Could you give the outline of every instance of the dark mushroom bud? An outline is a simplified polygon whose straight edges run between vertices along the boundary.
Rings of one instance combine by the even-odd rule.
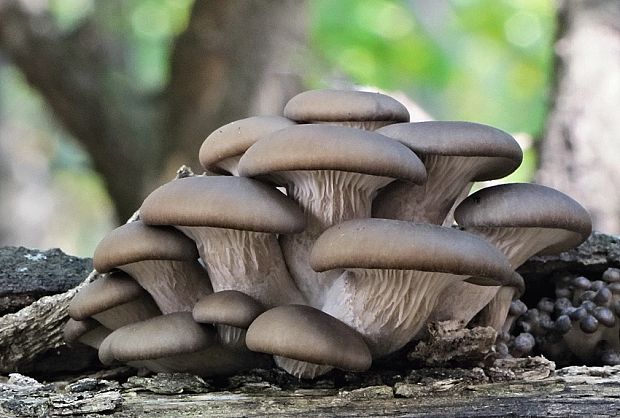
[[[597,320],[601,324],[607,327],[614,327],[616,324],[616,319],[614,313],[609,309],[605,307],[598,307],[593,310],[593,315]]]
[[[588,314],[587,310],[582,307],[580,307],[576,309],[570,314],[570,318],[574,321],[580,321],[585,318]]]
[[[572,322],[569,316],[567,315],[561,315],[555,320],[554,327],[554,331],[561,335],[563,335],[567,333],[571,330],[572,326]]]
[[[201,297],[212,292],[211,286],[205,270],[198,261],[198,253],[194,242],[172,227],[156,227],[145,225],[141,220],[121,225],[111,232],[98,244],[93,257],[93,264],[96,270],[103,273],[116,269],[126,272],[148,291],[164,314],[181,311],[190,311],[197,300]]]
[[[530,352],[534,349],[535,343],[535,339],[531,334],[527,333],[520,333],[515,339],[513,344],[514,350],[516,355],[522,355]]]
[[[512,302],[510,306],[509,314],[515,317],[518,317],[524,314],[527,310],[527,306],[521,300],[517,299]]]
[[[437,303],[449,305],[455,301],[439,299],[440,293],[445,289],[471,276],[508,280],[513,273],[505,257],[493,246],[474,235],[452,228],[385,219],[358,219],[344,222],[327,230],[317,240],[313,248],[310,259],[311,266],[316,270],[346,269],[331,288],[322,310],[343,321],[362,334],[373,355],[377,357],[390,353],[402,347],[419,332]]]
[[[606,287],[602,287],[602,288],[598,290],[592,299],[593,302],[600,306],[607,306],[611,303],[612,299],[613,296],[611,291]]]
[[[423,164],[415,154],[399,142],[373,132],[338,126],[312,125],[298,125],[280,130],[254,144],[246,151],[239,164],[240,174],[247,177],[266,176],[275,183],[286,187],[287,194],[299,204],[305,215],[306,227],[302,232],[279,237],[285,260],[297,284],[311,306],[319,307],[323,305],[326,292],[341,272],[315,273],[308,263],[309,255],[314,242],[322,232],[331,226],[354,218],[370,218],[372,200],[378,190],[397,178],[416,183],[425,181],[426,174]]]
[[[247,332],[246,343],[250,350],[274,355],[276,363],[290,373],[298,377],[313,378],[328,371],[333,367],[351,371],[365,371],[371,366],[372,358],[369,350],[359,334],[337,319],[315,308],[301,305],[287,305],[274,308],[263,313],[251,324]]]
[[[304,299],[291,277],[285,264],[276,234],[288,234],[301,231],[304,227],[303,214],[294,202],[275,189],[253,179],[225,176],[196,176],[176,180],[163,185],[154,191],[145,199],[140,210],[141,217],[145,223],[153,225],[173,225],[195,241],[200,255],[207,268],[214,291],[237,290],[251,296],[266,307],[296,302],[303,303]]]
[[[572,282],[572,284],[575,288],[583,290],[588,290],[590,289],[592,284],[590,280],[583,276],[579,276],[575,278],[574,278]]]
[[[427,170],[427,182],[422,185],[417,185],[401,181],[397,181],[382,189],[373,203],[373,217],[404,220],[424,223],[443,224],[449,226],[452,222],[452,217],[448,215],[455,204],[467,196],[473,182],[501,178],[513,172],[522,162],[522,150],[512,136],[498,129],[476,123],[447,121],[429,121],[425,122],[394,124],[377,131],[383,135],[396,139],[414,151],[422,160]]]
[[[109,330],[114,330],[130,323],[144,320],[162,314],[150,295],[126,273],[120,272],[114,272],[103,276],[89,283],[76,294],[69,304],[68,313],[71,318],[77,321],[82,321],[93,318]]]
[[[224,290],[204,297],[197,302],[193,310],[193,317],[196,322],[215,325],[218,331],[218,337],[223,345],[235,348],[245,348],[245,338],[246,330],[250,325],[265,309],[260,303],[251,297],[241,292],[233,290]]]
[[[238,162],[245,151],[258,140],[278,130],[294,125],[296,124],[289,119],[279,116],[255,116],[232,122],[217,129],[204,140],[199,152],[199,159],[202,166],[206,169],[214,172],[238,175]]]
[[[592,315],[587,315],[587,316],[580,320],[579,325],[581,330],[586,333],[590,334],[595,332],[598,328],[599,324],[599,321]]]
[[[409,113],[403,104],[385,94],[359,91],[349,91],[325,89],[323,90],[312,90],[303,92],[293,97],[286,105],[283,112],[286,117],[300,123],[329,124],[344,126],[368,130],[374,130],[389,124],[409,121]]]
[[[544,297],[538,302],[537,307],[540,311],[543,311],[548,313],[552,313],[554,312],[555,304],[551,299]]]
[[[595,280],[597,281],[593,281],[591,286],[591,290],[596,291],[600,290],[601,289],[606,286],[606,283],[604,281],[600,280]]]
[[[620,282],[620,269],[616,268],[608,268],[603,274],[601,279],[608,283],[613,283]]]
[[[574,308],[571,302],[568,298],[557,298],[555,302],[553,307],[553,311],[557,314],[561,314],[565,311],[570,308]]]

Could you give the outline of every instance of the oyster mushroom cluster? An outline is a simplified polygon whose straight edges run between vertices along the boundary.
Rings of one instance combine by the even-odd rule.
[[[510,184],[486,188],[468,196],[474,182],[503,178],[520,165],[523,153],[515,140],[503,131],[477,123],[437,121],[410,123],[406,107],[387,95],[354,91],[316,90],[302,93],[289,100],[282,116],[255,116],[225,125],[206,137],[198,156],[208,174],[181,178],[160,186],[148,196],[140,208],[138,220],[119,227],[103,239],[94,253],[94,267],[104,275],[84,288],[71,303],[66,338],[96,347],[103,364],[119,361],[156,371],[185,371],[207,376],[230,373],[272,362],[297,377],[312,378],[335,368],[354,371],[368,370],[373,360],[394,352],[420,335],[426,321],[460,319],[464,326],[473,319],[500,330],[510,326],[513,301],[524,291],[523,280],[514,270],[533,254],[561,251],[581,243],[591,233],[590,215],[575,201],[554,189],[530,184]]]

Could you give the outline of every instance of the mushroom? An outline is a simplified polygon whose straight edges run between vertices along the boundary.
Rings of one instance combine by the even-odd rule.
[[[575,201],[561,192],[541,185],[513,183],[489,187],[478,191],[465,199],[455,210],[455,218],[460,227],[484,238],[500,249],[510,261],[511,265],[515,269],[532,256],[538,254],[559,252],[573,247],[584,241],[591,233],[591,220],[587,211]],[[481,309],[495,297],[500,288],[489,287],[472,292],[462,287],[457,291],[450,291],[441,297],[448,301],[465,300],[472,304],[472,312],[477,308]],[[518,287],[505,287],[501,304],[507,305],[500,309],[507,313],[511,299],[518,291]],[[455,306],[454,315],[460,315],[457,310],[459,306]],[[496,319],[495,324],[501,327],[499,323]]]
[[[69,305],[68,312],[70,317],[77,321],[85,321],[92,317],[108,329],[114,330],[130,323],[144,320],[161,314],[152,297],[129,276],[122,272],[113,272],[91,282],[84,287],[74,296]]]
[[[235,121],[230,123],[219,128],[209,135],[203,142],[199,152],[199,159],[202,166],[208,170],[221,173],[230,173],[234,175],[238,175],[238,170],[237,168],[239,160],[245,151],[255,142],[273,132],[295,124],[294,122],[289,119],[279,116],[255,116]]]
[[[63,329],[63,334],[64,340],[67,344],[71,344],[78,342],[96,349],[98,349],[101,343],[111,332],[111,331],[92,318],[79,321],[70,318],[65,325]]]
[[[365,371],[370,367],[372,360],[368,348],[358,333],[335,318],[317,309],[302,305],[284,305],[268,310],[256,318],[247,331],[246,342],[249,349],[258,352],[273,354],[276,364],[295,376],[302,378],[312,378],[325,373],[334,367],[351,371]]]
[[[252,145],[240,160],[239,171],[242,176],[267,176],[271,180],[286,187],[288,196],[294,199],[303,210],[306,220],[306,228],[298,234],[281,236],[280,240],[285,260],[299,288],[311,306],[319,307],[323,304],[325,292],[339,274],[317,274],[310,267],[308,261],[312,245],[318,236],[329,227],[349,219],[370,217],[372,200],[378,189],[385,186],[396,178],[414,182],[422,182],[425,178],[425,171],[421,162],[412,151],[398,142],[375,133],[347,127],[319,125],[298,125],[277,131]]]
[[[512,302],[522,295],[525,290],[525,284],[522,276],[514,271],[513,276],[513,280],[509,283],[502,285],[493,298],[478,314],[477,324],[481,326],[488,326],[493,328],[498,332],[509,332],[515,317],[511,316],[508,322],[510,310],[512,307]],[[458,300],[456,297],[449,300]],[[466,298],[462,298],[459,300],[466,300]]]
[[[393,124],[382,128],[376,132],[399,141],[414,151],[424,163],[427,171],[427,180],[422,186],[396,180],[382,190],[373,203],[373,217],[404,220],[425,223],[451,225],[452,220],[449,214],[455,204],[466,197],[474,181],[481,181],[501,178],[516,170],[522,160],[521,148],[512,136],[496,128],[476,123],[448,121],[429,121],[425,122]]]
[[[164,314],[179,311],[191,311],[196,301],[201,297],[212,292],[207,274],[198,261],[198,253],[194,242],[172,227],[155,227],[146,225],[141,221],[135,221],[121,226],[112,231],[98,244],[93,257],[93,265],[98,272],[103,273],[116,269],[122,270],[132,276],[142,287],[148,291]]]
[[[196,322],[203,323],[212,324],[216,326],[218,333],[218,338],[223,345],[235,348],[245,348],[245,338],[246,330],[250,325],[265,309],[260,303],[251,297],[241,292],[234,290],[224,290],[206,296],[200,299],[193,308],[193,317]]]
[[[99,351],[99,357],[103,364],[110,364],[115,360],[127,363],[138,362],[157,372],[187,372],[206,377],[228,374],[263,364],[257,355],[248,351],[242,352],[223,347],[217,341],[216,334],[212,327],[199,324],[194,321],[190,312],[177,312],[152,318],[148,320],[127,325],[112,332],[101,344]]]
[[[145,223],[152,225],[173,225],[195,241],[200,255],[207,268],[214,291],[237,290],[250,296],[266,307],[290,303],[303,303],[304,299],[292,280],[284,262],[276,235],[298,232],[304,228],[303,215],[294,202],[275,189],[252,179],[226,176],[195,176],[172,181],[158,188],[147,197],[140,208],[141,217]]]
[[[284,108],[284,116],[300,123],[309,123],[332,124],[370,130],[374,130],[389,124],[409,121],[409,113],[404,105],[393,98],[379,93],[322,89],[324,90],[312,90],[303,92],[291,98]]]
[[[440,226],[385,219],[360,219],[344,222],[325,231],[317,240],[312,250],[310,263],[315,270],[346,269],[330,289],[322,310],[349,325],[363,336],[375,358],[396,351],[412,339],[421,328],[437,303],[447,303],[438,297],[444,289],[471,276],[504,280],[513,273],[508,261],[499,250],[481,238],[467,232]]]

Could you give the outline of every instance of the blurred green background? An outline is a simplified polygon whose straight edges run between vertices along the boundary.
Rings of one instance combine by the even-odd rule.
[[[495,126],[512,133],[525,133],[536,139],[541,133],[547,109],[555,15],[553,2],[546,0],[453,0],[434,4],[430,1],[363,0],[311,0],[310,5],[310,56],[305,81],[310,88],[336,85],[341,81],[407,94],[436,119],[477,121]],[[89,256],[102,236],[113,227],[112,205],[98,176],[92,169],[88,156],[76,141],[65,133],[49,113],[41,97],[29,87],[16,67],[5,61],[0,63],[0,151],[5,155],[23,155],[19,161],[5,161],[0,170],[20,173],[13,185],[1,191],[0,212],[13,214],[10,222],[23,224],[18,235],[10,228],[5,230],[0,245],[21,245],[39,247],[59,247],[68,253]],[[52,2],[54,18],[68,32],[93,12],[100,13],[107,30],[123,35],[126,40],[125,58],[131,60],[131,74],[117,74],[145,92],[158,92],[167,81],[169,56],[173,39],[186,28],[192,2],[188,0],[131,0],[123,2],[123,14],[111,10],[106,16],[105,3],[92,0],[57,0]],[[521,143],[526,149],[525,163],[510,180],[527,181],[532,177],[536,163],[535,149],[527,140]]]

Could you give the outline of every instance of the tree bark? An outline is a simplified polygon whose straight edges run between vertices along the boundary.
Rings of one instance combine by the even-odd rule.
[[[591,212],[595,229],[610,233],[620,233],[620,196],[618,182],[620,175],[620,118],[617,113],[620,108],[620,3],[616,0],[564,0],[560,5],[558,20],[558,33],[555,48],[555,84],[553,93],[554,103],[548,119],[545,136],[540,148],[540,167],[537,179],[540,183],[556,188],[575,198]]]
[[[124,40],[103,30],[96,12],[70,33],[64,33],[55,25],[44,0],[37,8],[27,6],[31,3],[21,0],[3,0],[0,4],[0,48],[19,68],[33,87],[40,92],[60,122],[86,149],[91,156],[96,170],[102,175],[120,220],[128,218],[154,186],[171,177],[180,163],[189,163],[197,169],[197,155],[200,144],[207,135],[224,123],[256,113],[271,113],[279,111],[287,99],[300,90],[299,61],[293,57],[302,53],[306,43],[305,2],[293,0],[228,1],[224,0],[201,1],[194,4],[187,30],[175,41],[171,55],[169,84],[158,94],[145,94],[132,87],[130,77],[118,77],[129,72],[128,64],[121,59]],[[122,7],[121,1],[104,7]]]

